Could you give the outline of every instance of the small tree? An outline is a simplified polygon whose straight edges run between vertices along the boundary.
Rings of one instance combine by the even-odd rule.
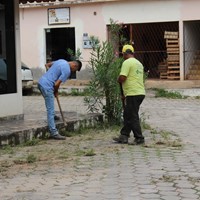
[[[119,45],[119,37],[115,37],[120,33],[121,26],[116,23],[112,20],[111,21],[110,32],[112,40],[111,41],[99,42],[98,38],[92,37],[91,41],[93,48],[91,53],[91,57],[89,61],[89,66],[92,70],[93,76],[87,88],[88,94],[87,98],[85,96],[85,101],[88,105],[88,110],[91,112],[100,112],[104,113],[107,120],[109,124],[118,124],[121,120],[121,115],[122,107],[121,102],[120,89],[117,80],[120,70],[123,59],[116,56],[116,52],[118,52],[118,48],[117,51],[115,47]],[[114,35],[112,38],[112,33]]]

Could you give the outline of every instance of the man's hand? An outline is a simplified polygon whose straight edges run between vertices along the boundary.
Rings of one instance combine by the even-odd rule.
[[[56,90],[54,86],[54,96],[57,97],[58,95],[58,91],[57,88]]]

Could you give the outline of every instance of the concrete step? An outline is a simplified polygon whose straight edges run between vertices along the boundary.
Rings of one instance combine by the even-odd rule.
[[[46,138],[48,135],[48,130],[46,118],[40,114],[34,113],[32,115],[26,118],[19,120],[10,120],[2,121],[0,127],[1,127],[0,132],[0,146],[7,145],[17,145],[31,140],[34,138]],[[83,128],[93,127],[103,122],[103,115],[99,114],[79,114],[75,112],[63,112],[66,120],[66,126],[61,120],[55,123],[58,130],[67,131],[74,131]]]

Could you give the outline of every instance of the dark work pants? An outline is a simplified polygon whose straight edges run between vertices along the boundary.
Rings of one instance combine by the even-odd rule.
[[[124,121],[124,125],[120,132],[121,132],[121,135],[125,135],[129,137],[130,137],[131,130],[133,132],[135,139],[144,139],[141,128],[140,124],[139,113],[139,109],[141,104],[145,97],[145,95],[138,95],[136,96],[127,96],[126,99],[126,104],[123,115]]]

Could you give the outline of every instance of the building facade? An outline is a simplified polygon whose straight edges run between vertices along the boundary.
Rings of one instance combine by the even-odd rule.
[[[78,49],[82,52],[82,56],[85,70],[87,67],[91,51],[88,39],[91,36],[96,36],[102,41],[108,40],[108,35],[107,28],[110,23],[110,19],[123,24],[124,28],[124,34],[134,45],[136,55],[150,72],[149,77],[154,79],[181,80],[200,80],[200,68],[199,64],[200,52],[200,42],[198,36],[200,32],[200,15],[198,8],[200,5],[200,1],[192,0],[167,0],[163,1],[153,0],[111,0],[103,1],[99,0],[85,1],[74,1],[64,0],[62,1],[24,4],[20,5],[22,60],[26,63],[34,68],[44,68],[44,64],[49,60],[53,60],[62,57],[68,59],[67,51],[68,47],[74,51]]]
[[[200,1],[192,0],[109,0],[102,1],[98,0],[35,0],[0,0],[0,68],[2,72],[0,74],[0,118],[4,118],[16,116],[23,117],[23,108],[21,84],[21,71],[20,66],[21,60],[33,69],[37,71],[37,69],[44,70],[44,64],[50,60],[61,58],[70,59],[68,52],[69,48],[74,52],[78,49],[82,52],[83,70],[76,76],[78,78],[87,79],[87,68],[91,53],[90,36],[96,36],[102,41],[108,40],[108,33],[107,28],[110,24],[110,18],[123,25],[123,35],[135,46],[135,54],[150,72],[149,78],[156,79],[160,81],[164,80],[175,81],[192,81],[196,84],[199,84],[200,76],[200,41],[199,37],[200,31],[200,12],[199,14]],[[2,70],[4,66],[7,70]]]

